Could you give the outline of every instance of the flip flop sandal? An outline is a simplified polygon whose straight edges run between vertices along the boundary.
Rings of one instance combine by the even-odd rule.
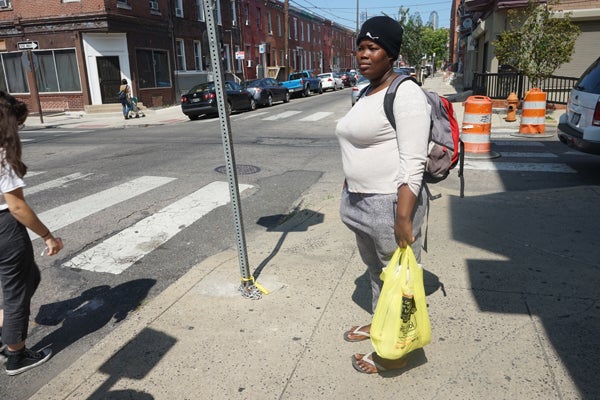
[[[349,342],[357,342],[366,340],[370,338],[370,333],[360,330],[364,328],[369,325],[361,325],[363,326],[359,326],[353,330],[346,331],[343,336],[344,336],[344,340],[348,341]],[[357,338],[351,338],[350,335],[355,336],[360,336]]]
[[[355,369],[359,372],[367,374],[375,374],[381,372],[387,371],[387,369],[377,363],[373,359],[373,352],[369,353],[365,353],[360,360],[356,358],[356,354],[352,356],[352,364]],[[371,365],[377,369],[374,371],[366,371],[362,369],[358,362],[362,360]]]

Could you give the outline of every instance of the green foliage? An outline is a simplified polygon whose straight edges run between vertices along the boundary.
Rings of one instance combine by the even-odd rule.
[[[496,56],[500,63],[511,65],[524,73],[532,82],[535,86],[539,86],[542,80],[548,77],[563,63],[570,61],[574,48],[575,43],[580,32],[578,27],[571,22],[569,14],[564,14],[564,17],[553,17],[551,7],[545,4],[540,4],[530,1],[528,7],[521,9],[511,9],[507,14],[509,29],[501,34],[494,43]],[[550,6],[558,4],[554,2]]]
[[[403,60],[407,65],[420,67],[423,55],[429,60],[435,53],[435,59],[441,61],[447,59],[447,53],[448,29],[444,28],[435,30],[430,25],[424,25],[419,15],[410,15],[408,10],[400,6],[399,13],[399,22],[404,29],[403,38],[403,43],[401,49]]]

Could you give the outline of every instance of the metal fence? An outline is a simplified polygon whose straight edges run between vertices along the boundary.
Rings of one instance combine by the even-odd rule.
[[[521,73],[475,73],[472,83],[472,89],[474,94],[479,95],[484,95],[493,99],[506,99],[511,92],[516,93],[519,99],[523,99],[526,92],[533,87],[528,78]],[[571,77],[551,76],[541,82],[539,86],[543,91],[547,93],[547,103],[567,104],[568,96],[578,79]]]

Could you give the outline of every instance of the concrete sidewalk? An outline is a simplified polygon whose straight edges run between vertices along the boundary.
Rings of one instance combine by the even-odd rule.
[[[503,193],[502,187],[489,194],[456,198],[452,179],[435,186],[444,196],[432,204],[429,220],[429,252],[424,254],[425,281],[432,332],[432,343],[411,355],[409,365],[404,369],[370,376],[356,372],[351,365],[351,354],[371,351],[370,342],[346,343],[341,336],[351,325],[369,323],[369,283],[352,234],[340,221],[338,211],[341,170],[325,174],[297,203],[299,211],[275,229],[248,236],[248,258],[258,282],[272,292],[259,300],[244,299],[237,290],[241,274],[235,248],[215,255],[197,265],[166,290],[133,313],[99,343],[34,395],[31,399],[191,399],[395,399],[407,397],[415,399],[593,399],[600,390],[595,374],[599,353],[597,275],[600,250],[570,239],[567,229],[578,209],[588,209],[592,213],[578,221],[581,232],[593,232],[600,215],[595,206],[600,199],[599,190],[585,187],[567,189],[573,205],[566,204],[560,216],[551,210],[567,188],[521,193]],[[574,257],[558,257],[565,242]]]

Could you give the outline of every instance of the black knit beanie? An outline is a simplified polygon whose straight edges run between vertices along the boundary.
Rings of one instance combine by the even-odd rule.
[[[402,41],[403,30],[398,21],[395,20],[387,16],[377,16],[369,19],[364,22],[357,38],[357,46],[363,39],[367,38],[372,40],[383,48],[391,58],[395,60],[398,58]]]

